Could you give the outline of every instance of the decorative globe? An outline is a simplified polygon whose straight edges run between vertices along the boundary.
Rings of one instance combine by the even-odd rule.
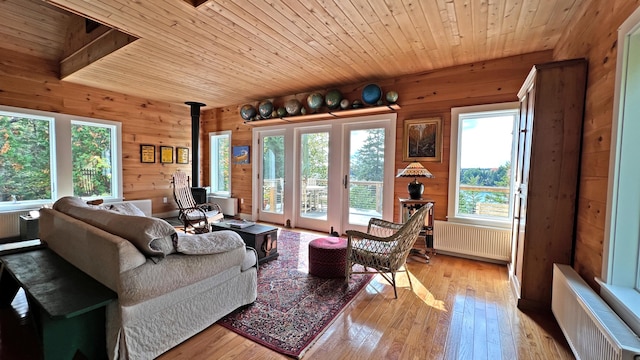
[[[335,109],[339,107],[340,106],[340,102],[342,99],[342,95],[340,91],[336,89],[327,92],[325,99],[326,104],[329,109]]]
[[[285,102],[285,107],[287,114],[292,115],[297,115],[299,114],[302,107],[301,102],[296,99],[290,99]]]
[[[303,107],[305,106],[301,107],[300,114],[302,115],[306,115],[307,113],[307,111],[305,107]]]
[[[356,109],[358,108],[362,108],[363,106],[362,102],[360,100],[356,99],[357,100],[354,100],[352,104],[352,108]]]
[[[382,92],[380,87],[376,84],[368,84],[363,88],[362,93],[362,99],[364,103],[371,105],[376,104],[380,99],[382,95]]]
[[[342,99],[340,102],[340,108],[344,110],[349,108],[350,104],[349,100],[347,99]]]
[[[246,121],[250,121],[256,116],[257,112],[254,106],[250,104],[246,104],[241,107],[240,112],[241,117]]]
[[[285,108],[283,107],[279,107],[277,110],[277,116],[279,117],[283,117],[287,115],[287,112]]]
[[[259,105],[258,109],[261,117],[265,119],[269,119],[272,115],[273,109],[274,108],[272,102],[268,100],[262,101]]]
[[[323,105],[324,101],[322,94],[321,94],[317,92],[310,94],[307,98],[307,104],[309,108],[313,111],[315,111],[319,109]]]
[[[386,98],[387,102],[391,104],[395,104],[397,102],[399,94],[395,91],[390,91],[386,93]]]

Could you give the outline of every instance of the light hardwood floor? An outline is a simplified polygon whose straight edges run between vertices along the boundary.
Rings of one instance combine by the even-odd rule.
[[[522,359],[574,359],[560,331],[551,314],[524,313],[517,309],[509,287],[506,267],[498,265],[440,255],[433,256],[429,265],[417,257],[411,257],[408,264],[414,287],[411,291],[405,274],[398,274],[399,281],[398,300],[394,299],[392,287],[377,276],[335,320],[308,350],[303,359]],[[214,325],[161,356],[161,360],[180,359],[288,359],[283,356],[217,325]],[[38,359],[34,333],[28,322],[29,313],[24,301],[18,298],[13,309],[0,309],[0,359]]]
[[[405,274],[399,274],[399,298],[394,300],[392,287],[377,276],[336,319],[308,350],[303,359],[516,359],[574,359],[560,331],[551,314],[530,313],[526,314],[517,309],[510,288],[505,266],[440,255],[435,255],[427,265],[419,257],[411,257],[408,264],[414,287],[411,291]],[[284,359],[288,358],[234,334],[218,325],[214,325],[163,355],[160,359]]]

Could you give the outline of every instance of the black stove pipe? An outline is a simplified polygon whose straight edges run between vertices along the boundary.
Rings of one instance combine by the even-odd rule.
[[[193,187],[199,187],[200,164],[199,161],[199,133],[200,125],[199,127],[200,117],[200,108],[207,105],[206,104],[198,102],[189,101],[184,104],[191,106],[192,130],[192,174],[191,178]]]

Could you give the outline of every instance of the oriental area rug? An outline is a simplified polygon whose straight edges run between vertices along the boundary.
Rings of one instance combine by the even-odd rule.
[[[308,243],[321,235],[297,232],[281,229],[277,236],[278,258],[260,265],[258,273],[258,299],[252,304],[237,310],[218,321],[220,325],[268,348],[291,357],[300,358],[317,337],[325,330],[338,315],[369,282],[373,275],[352,275],[349,285],[345,284],[344,278],[330,279],[319,278],[308,274]]]

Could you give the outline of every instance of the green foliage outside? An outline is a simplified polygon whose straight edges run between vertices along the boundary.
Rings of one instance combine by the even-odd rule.
[[[50,122],[46,120],[33,119],[3,115],[0,116],[0,201],[20,201],[44,199],[51,199],[52,195],[51,183],[50,144]]]
[[[71,128],[72,136],[72,147],[73,181],[74,195],[82,197],[108,196],[112,194],[111,187],[112,174],[111,157],[111,130],[106,127],[83,124],[73,124]]]
[[[372,129],[367,131],[367,136],[362,146],[354,154],[351,158],[351,168],[350,172],[351,182],[358,181],[369,181],[382,183],[384,176],[384,129]],[[351,207],[359,209],[378,211],[382,201],[379,197],[382,193],[377,193],[375,185],[360,185],[352,184],[350,189],[349,202]]]
[[[474,186],[479,186],[499,188],[509,188],[510,184],[511,165],[510,160],[496,169],[476,168],[461,169],[460,177],[459,206],[459,212],[465,214],[475,214],[477,203],[505,204],[509,204],[509,192],[500,192],[469,190],[464,190],[463,185]]]
[[[231,149],[229,136],[220,136],[216,137],[214,141],[217,141],[218,163],[218,166],[214,168],[217,172],[217,181],[216,188],[212,191],[223,191],[230,192],[230,186],[229,182],[230,176],[230,153]]]

